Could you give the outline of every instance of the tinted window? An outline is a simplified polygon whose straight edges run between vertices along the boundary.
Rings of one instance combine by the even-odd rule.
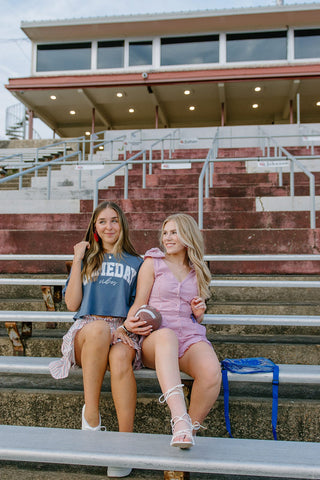
[[[141,41],[139,42],[130,42],[129,47],[129,66],[146,65],[152,65],[152,41]]]
[[[124,40],[119,41],[104,41],[98,42],[98,49],[97,68],[124,68]]]
[[[91,43],[87,42],[85,43],[53,44],[47,45],[38,45],[37,50],[37,71],[48,71],[71,70],[91,69]]]
[[[85,43],[69,43],[52,45],[38,45],[37,50],[37,72],[46,72],[58,70],[89,70],[91,67],[91,43],[87,42]]]
[[[166,38],[161,40],[161,65],[195,64],[210,63],[217,63],[219,60],[219,39],[218,35],[210,35],[206,36],[183,37],[173,38]]]
[[[314,30],[303,30],[294,32],[294,43],[295,55],[294,55],[296,59],[305,58],[320,58],[320,29],[316,29]]]
[[[287,43],[286,32],[260,32],[258,33],[227,34],[227,62],[253,61],[276,60],[287,59]]]

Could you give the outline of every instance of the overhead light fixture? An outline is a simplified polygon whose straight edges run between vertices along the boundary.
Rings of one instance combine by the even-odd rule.
[[[256,86],[254,89],[255,92],[259,92],[263,89],[259,86]]]
[[[120,92],[120,91],[116,93],[116,95],[118,98],[122,98],[124,94],[122,93],[124,92]]]
[[[70,115],[75,115],[76,113],[76,111],[74,110],[70,110],[69,114],[70,112]]]
[[[189,109],[190,111],[194,111],[195,110],[195,106],[191,105],[190,107],[189,105]]]
[[[99,150],[104,150],[104,147],[103,146],[99,146]]]
[[[191,90],[190,89],[186,89],[185,91],[184,89],[184,95],[190,95],[191,94]]]
[[[85,134],[86,136],[90,136],[91,134],[91,132],[90,131],[86,131]]]
[[[134,113],[135,109],[134,111],[134,108],[129,108],[129,113]]]
[[[252,107],[254,109],[256,109],[260,106],[257,104],[253,104]]]
[[[320,106],[320,101],[317,101],[316,104],[316,106]]]
[[[57,97],[55,95],[51,95],[50,98],[52,100],[56,100]]]

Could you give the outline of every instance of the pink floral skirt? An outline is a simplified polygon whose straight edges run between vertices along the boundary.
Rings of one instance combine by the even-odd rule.
[[[105,320],[110,326],[111,333],[119,327],[123,323],[125,319],[120,317],[98,317],[93,315],[90,315],[77,319],[64,336],[61,348],[62,354],[62,358],[54,361],[49,364],[49,369],[52,376],[56,379],[60,379],[68,377],[71,368],[79,368],[75,361],[74,346],[74,341],[76,333],[89,323],[96,320]],[[143,337],[133,334],[130,336],[134,343],[136,352],[135,358],[133,364],[133,369],[138,369],[142,368],[141,353],[141,345]],[[116,342],[122,342],[119,338]]]

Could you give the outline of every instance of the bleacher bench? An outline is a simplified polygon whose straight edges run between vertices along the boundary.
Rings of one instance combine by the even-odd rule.
[[[9,356],[8,356],[0,356],[0,374],[20,374],[49,375],[49,363],[58,358],[52,357]],[[279,384],[309,384],[311,385],[320,384],[320,365],[311,365],[279,364]],[[228,377],[230,382],[253,382],[266,383],[272,381],[272,373],[238,374],[229,372]],[[136,379],[156,379],[156,371],[145,368],[135,371]],[[82,370],[78,368],[71,369],[70,375],[78,375],[82,376]],[[181,373],[182,380],[192,380],[191,376]],[[111,375],[107,370],[106,376]]]
[[[117,466],[151,470],[165,470],[249,476],[265,476],[274,478],[320,479],[320,443],[283,441],[197,437],[195,446],[189,450],[169,447],[170,435],[109,432],[92,432],[69,429],[0,425],[0,460],[98,466]]]
[[[306,315],[258,315],[218,314],[205,314],[202,324],[207,325],[262,325],[266,326],[270,325],[277,326],[320,326],[320,316]],[[50,311],[12,311],[0,310],[0,322],[31,322],[38,323],[47,322],[66,323],[73,322],[74,312]]]

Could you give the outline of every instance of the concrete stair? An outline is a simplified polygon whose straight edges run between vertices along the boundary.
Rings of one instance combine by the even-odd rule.
[[[303,211],[277,212],[265,211],[257,212],[256,201],[259,197],[289,196],[288,173],[283,176],[283,187],[278,187],[277,173],[246,173],[245,162],[240,162],[237,158],[246,158],[250,155],[261,155],[261,150],[253,148],[219,149],[219,158],[235,158],[235,162],[219,162],[215,165],[214,182],[209,197],[204,199],[204,234],[206,253],[225,254],[255,254],[264,253],[311,254],[320,252],[319,229],[311,230],[309,212]],[[203,164],[193,162],[191,169],[161,170],[160,164],[154,164],[152,174],[146,176],[146,188],[142,190],[142,164],[136,164],[129,172],[129,199],[123,200],[123,177],[117,176],[113,185],[99,191],[99,201],[109,199],[119,203],[128,216],[131,227],[133,242],[141,255],[149,248],[158,244],[158,231],[165,217],[172,212],[186,212],[198,218],[198,177]],[[93,200],[83,198],[80,202],[80,213],[68,214],[39,214],[35,216],[28,214],[0,214],[0,253],[40,253],[72,254],[74,244],[80,240],[83,236],[93,208]],[[287,273],[291,274],[318,273],[318,268],[315,263],[293,262],[285,264],[280,262],[223,263],[217,262],[212,267],[212,272],[224,274],[230,273],[265,274]],[[173,152],[175,157],[186,161],[203,158],[208,153],[206,149],[184,149]],[[25,265],[28,273],[33,267],[35,272],[62,272],[61,267],[51,263],[32,265]],[[297,173],[295,179],[297,195],[305,195],[308,185],[304,175]],[[0,272],[18,272],[19,266],[13,262],[4,265],[0,261]],[[316,173],[316,189],[320,190],[320,173]],[[160,151],[155,151],[152,158],[160,158]],[[318,227],[320,222],[318,214],[316,220]],[[170,155],[165,150],[165,160]]]

